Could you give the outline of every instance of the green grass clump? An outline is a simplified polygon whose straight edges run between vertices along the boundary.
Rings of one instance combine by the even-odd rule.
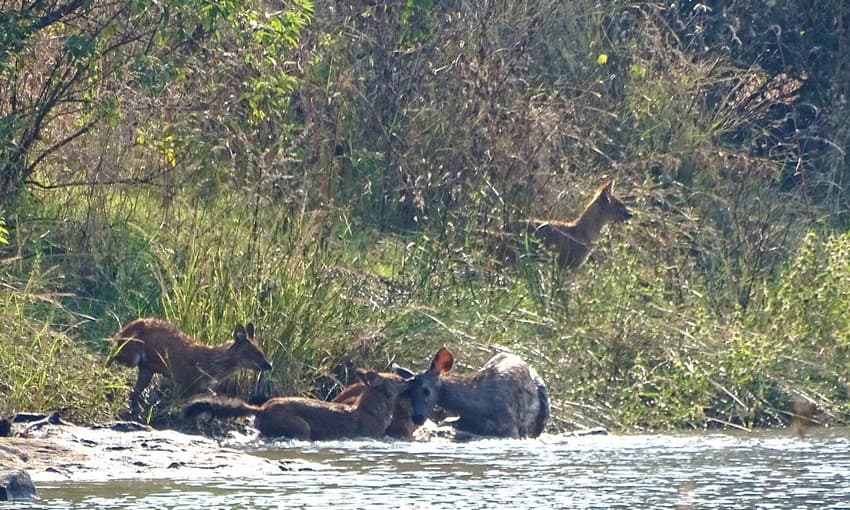
[[[5,277],[0,290],[0,365],[2,372],[0,379],[0,415],[4,416],[23,411],[62,411],[62,416],[67,419],[88,422],[114,419],[127,396],[123,379],[118,373],[105,367],[103,356],[94,348],[96,344],[80,334],[81,326],[92,319],[75,314],[63,307],[63,295],[47,290],[42,281],[48,274],[31,273],[29,280],[21,282]]]

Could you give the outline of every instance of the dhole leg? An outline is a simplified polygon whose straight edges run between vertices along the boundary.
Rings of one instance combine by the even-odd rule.
[[[292,438],[306,441],[310,441],[312,438],[312,433],[310,424],[305,420],[299,417],[292,417],[292,420],[287,420],[284,424],[290,431],[286,434]]]
[[[139,369],[137,381],[130,395],[130,403],[131,407],[135,407],[138,403],[141,394],[147,387],[150,383],[155,372],[149,368],[140,365],[138,368]]]
[[[270,436],[282,436],[294,439],[308,441],[312,440],[311,433],[311,428],[309,423],[301,417],[295,416],[264,415],[261,413],[256,415],[254,425],[263,435]]]

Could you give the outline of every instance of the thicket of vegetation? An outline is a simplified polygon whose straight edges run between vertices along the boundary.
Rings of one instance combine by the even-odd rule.
[[[551,388],[555,429],[594,425],[626,430],[724,425],[755,426],[788,423],[792,398],[816,402],[822,420],[840,424],[848,420],[850,268],[847,206],[850,72],[845,34],[850,10],[839,1],[675,3],[624,1],[321,2],[215,1],[112,2],[69,0],[0,3],[0,249],[0,412],[63,408],[73,417],[91,421],[118,414],[133,374],[105,364],[109,336],[136,316],[159,315],[211,344],[223,341],[236,323],[252,320],[275,368],[263,384],[271,394],[325,393],[346,363],[383,369],[391,362],[424,369],[439,345],[450,346],[463,369],[474,369],[500,347],[517,351],[536,367]],[[615,177],[617,193],[637,215],[627,224],[608,231],[585,267],[565,272],[547,260],[513,269],[495,263],[483,235],[521,217],[571,219],[604,179]],[[244,374],[227,390],[246,394],[255,389],[253,374]]]

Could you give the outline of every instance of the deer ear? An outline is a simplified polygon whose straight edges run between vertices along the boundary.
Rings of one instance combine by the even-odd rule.
[[[237,324],[234,329],[233,336],[234,341],[238,343],[246,341],[247,339],[245,330],[242,324]]]
[[[450,371],[453,365],[453,356],[446,347],[441,347],[434,357],[429,371],[435,371],[439,374],[444,374]]]
[[[253,324],[249,322],[245,327],[248,339],[249,338],[254,338],[254,326]]]
[[[610,180],[603,184],[601,188],[601,191],[607,195],[610,195],[613,191],[613,189],[615,181],[614,179],[610,179]]]

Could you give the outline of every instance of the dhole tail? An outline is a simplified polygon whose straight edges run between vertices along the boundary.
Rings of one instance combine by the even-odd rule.
[[[231,398],[214,398],[210,397],[196,400],[186,406],[183,410],[182,414],[185,419],[192,419],[204,413],[208,413],[214,417],[221,418],[233,418],[255,415],[262,408],[247,403],[239,399]]]

